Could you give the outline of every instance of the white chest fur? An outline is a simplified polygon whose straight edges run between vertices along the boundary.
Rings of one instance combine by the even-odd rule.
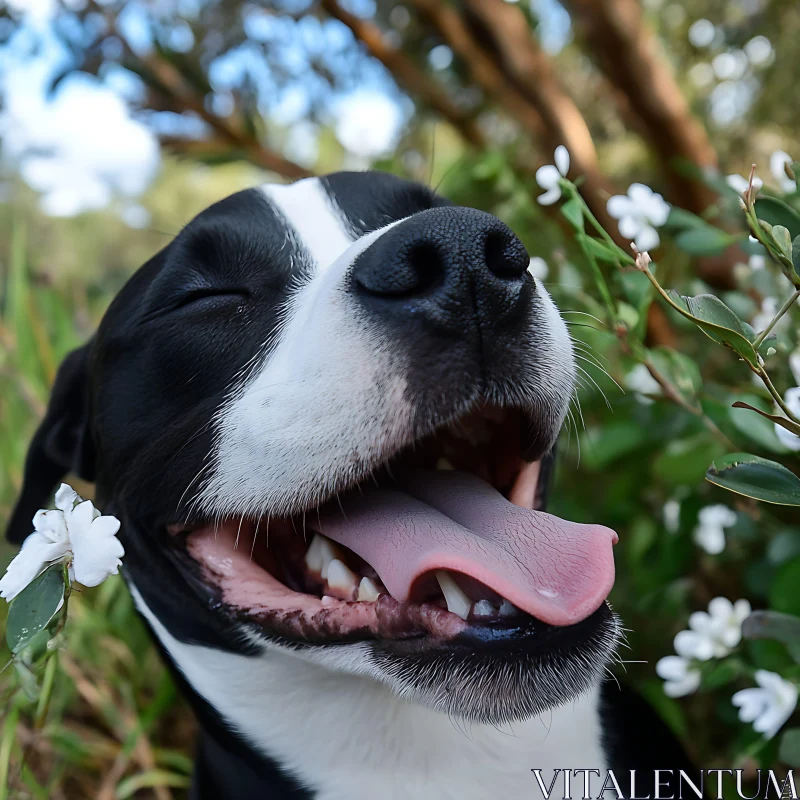
[[[554,769],[605,769],[595,691],[538,718],[500,728],[466,723],[400,700],[371,678],[347,675],[308,661],[283,649],[269,647],[261,656],[245,657],[177,641],[152,614],[132,586],[137,605],[193,688],[218,710],[236,730],[316,794],[317,800],[470,800],[538,798],[542,796],[532,769],[540,769],[544,785],[549,787]],[[562,797],[563,787],[559,776],[551,797]],[[573,786],[582,786],[580,777],[574,777]]]

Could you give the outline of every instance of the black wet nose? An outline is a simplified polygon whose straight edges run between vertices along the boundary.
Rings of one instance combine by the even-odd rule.
[[[529,256],[522,242],[504,223],[489,214],[471,208],[445,207],[427,210],[397,224],[383,234],[355,260],[352,272],[352,285],[364,304],[389,313],[420,317],[451,328],[471,325],[476,318],[483,328],[509,318],[522,305],[532,290],[533,282],[526,278]]]

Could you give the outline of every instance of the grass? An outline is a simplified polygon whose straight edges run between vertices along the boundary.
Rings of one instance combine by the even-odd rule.
[[[25,666],[12,662],[4,641],[0,653],[0,700],[4,712],[0,724],[0,800],[14,798],[123,800],[130,797],[166,799],[184,797],[190,780],[194,723],[134,608],[122,578],[116,576],[97,588],[79,592],[70,603],[70,614],[54,680],[52,700],[42,727],[34,724],[37,707],[35,686],[43,681],[41,665],[31,674]],[[81,343],[107,300],[99,296],[93,311],[80,304],[85,291],[66,292],[30,276],[25,227],[19,223],[11,225],[0,296],[4,297],[0,318],[0,521],[4,525],[20,487],[27,443],[44,410],[58,363],[69,350]],[[4,567],[15,551],[6,544],[0,545],[0,566]],[[6,603],[0,601],[0,630],[5,630]]]

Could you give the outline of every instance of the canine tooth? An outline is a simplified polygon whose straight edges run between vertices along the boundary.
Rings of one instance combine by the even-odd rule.
[[[338,588],[347,591],[351,590],[356,586],[357,579],[354,573],[339,559],[335,557],[327,566],[327,582],[329,587],[334,588]]]
[[[368,577],[363,577],[359,585],[357,599],[359,601],[373,602],[377,600],[380,594],[380,593],[375,583]]]
[[[499,614],[502,616],[509,617],[514,616],[518,613],[518,609],[512,604],[508,601],[504,599],[500,606],[499,610]]]
[[[451,462],[444,458],[439,458],[436,464],[436,469],[440,471],[452,471],[455,469]]]
[[[315,534],[309,547],[305,555],[304,560],[307,567],[311,572],[317,572],[321,571],[322,565],[321,548],[322,536],[319,534]]]
[[[472,611],[475,617],[489,617],[495,614],[496,610],[490,601],[486,599],[482,599],[474,604]]]
[[[448,610],[465,620],[467,619],[472,603],[470,599],[457,584],[449,572],[442,570],[437,570],[435,574],[440,587],[446,599]]]

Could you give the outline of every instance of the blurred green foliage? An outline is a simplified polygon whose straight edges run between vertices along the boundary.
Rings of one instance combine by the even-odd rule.
[[[704,767],[775,765],[779,757],[779,739],[767,741],[737,719],[731,693],[750,684],[754,667],[797,676],[798,649],[782,641],[753,639],[704,671],[702,692],[680,701],[666,696],[653,668],[658,659],[671,653],[673,636],[714,597],[747,598],[754,608],[800,615],[800,529],[797,509],[764,504],[727,492],[703,479],[712,462],[739,450],[776,461],[797,472],[797,455],[781,442],[771,421],[735,401],[775,414],[773,399],[740,360],[658,299],[643,274],[596,259],[613,297],[610,311],[568,219],[535,203],[539,190],[528,167],[542,155],[499,139],[481,152],[468,150],[450,126],[434,123],[418,109],[394,156],[374,166],[433,185],[454,202],[487,210],[507,222],[550,270],[543,281],[563,311],[579,353],[582,384],[561,441],[551,510],[567,519],[605,523],[621,533],[616,552],[617,582],[610,601],[625,620],[629,645],[615,674],[644,694]],[[67,220],[41,215],[35,194],[12,176],[7,200],[0,203],[0,521],[6,519],[20,485],[26,446],[45,406],[56,367],[65,354],[88,337],[121,284],[200,210],[218,198],[273,177],[239,161],[240,151],[228,145],[220,158],[166,160],[160,176],[142,200],[152,219],[145,230],[126,227],[114,207]],[[41,733],[31,729],[32,706],[10,704],[12,693],[27,677],[12,665],[0,674],[0,696],[7,713],[0,729],[0,800],[9,774],[18,796],[41,798],[181,796],[191,769],[192,721],[118,578],[74,598],[47,723]],[[708,125],[726,171],[744,171],[753,160],[765,165],[772,150],[797,143],[800,106],[792,102],[799,17],[795,3],[765,3],[757,15],[742,12],[744,4],[706,0],[694,3],[646,3],[647,18],[655,25],[691,107]],[[710,290],[697,276],[700,261],[734,245],[734,279],[727,288],[713,290],[740,319],[751,322],[767,298],[781,298],[785,282],[776,266],[753,268],[747,227],[735,194],[718,174],[704,176],[718,198],[703,220],[674,208],[663,230],[655,275],[662,286],[692,297]],[[624,125],[597,70],[590,68],[580,44],[570,39],[558,59],[559,71],[591,127],[604,171],[622,186],[635,180],[656,184],[662,171],[645,141]],[[763,74],[755,106],[746,118],[723,129],[708,118],[708,100],[716,85],[697,82],[697,68],[729,48],[742,47],[757,34],[769,36],[776,58]],[[798,344],[798,314],[789,313],[761,354],[780,392],[796,384],[787,360]],[[723,503],[738,512],[722,553],[711,555],[694,540],[701,509]],[[690,44],[686,32],[703,15],[716,21],[725,41],[705,51]],[[347,160],[329,128],[321,125],[317,172],[340,168]],[[669,398],[657,384],[642,391],[630,379],[644,359],[669,378],[677,396]],[[422,58],[440,41],[414,19],[405,30],[405,50]],[[467,80],[458,59],[441,82],[457,92]],[[649,327],[653,303],[661,309],[663,341],[654,341]],[[291,136],[265,119],[271,144]],[[378,4],[378,19],[390,18],[392,4]],[[0,543],[0,563],[11,559],[12,549]],[[222,14],[221,4],[209,3],[210,13]],[[0,603],[0,628],[4,627],[5,603]],[[0,649],[0,667],[9,653]]]

